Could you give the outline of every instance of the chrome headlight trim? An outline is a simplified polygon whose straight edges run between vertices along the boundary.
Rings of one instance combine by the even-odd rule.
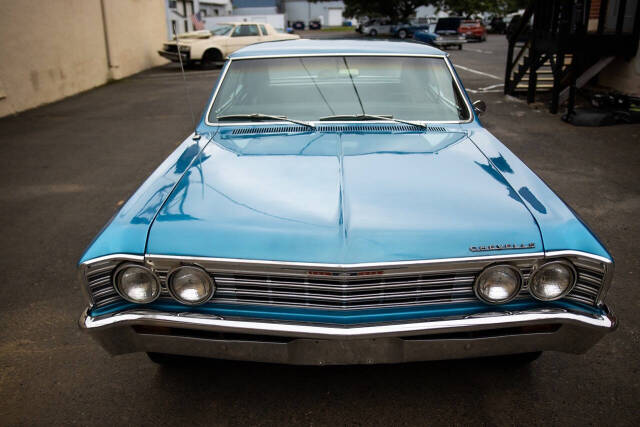
[[[568,261],[564,260],[554,260],[545,263],[539,266],[530,276],[528,280],[528,289],[531,296],[536,299],[540,301],[555,301],[560,299],[564,297],[570,293],[573,289],[577,282],[578,276],[576,269],[572,263]],[[551,298],[545,298],[535,294],[532,290],[532,285],[535,278],[537,274],[545,268],[551,265],[556,265],[554,264],[559,264],[567,267],[570,271],[573,277],[571,283],[562,293],[555,297]]]
[[[160,282],[158,278],[154,272],[149,268],[145,266],[139,264],[131,263],[124,263],[117,267],[114,272],[112,277],[113,285],[118,295],[127,301],[137,304],[148,304],[153,302],[158,299],[161,293],[161,287]],[[134,267],[138,268],[146,271],[152,277],[155,282],[157,290],[155,296],[151,299],[147,301],[137,301],[133,300],[126,295],[120,288],[119,283],[119,278],[121,273],[126,269]]]
[[[512,265],[506,264],[495,264],[487,267],[479,273],[474,282],[473,289],[474,293],[479,300],[485,303],[493,305],[499,305],[507,303],[511,301],[516,298],[519,294],[522,288],[524,282],[522,272],[517,268]],[[517,288],[515,292],[507,299],[499,301],[492,301],[484,298],[478,290],[479,282],[485,275],[498,268],[504,268],[509,269],[515,272],[518,280]]]
[[[196,265],[183,265],[170,270],[167,276],[167,288],[172,297],[181,304],[193,306],[201,305],[209,301],[214,295],[216,287],[214,281],[205,269]],[[205,282],[209,289],[204,299],[195,302],[184,300],[178,296],[173,287],[173,277],[178,271],[187,269],[195,270],[204,275]]]

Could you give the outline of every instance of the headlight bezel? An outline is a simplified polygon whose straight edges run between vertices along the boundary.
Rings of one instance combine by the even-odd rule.
[[[112,279],[112,285],[119,296],[129,302],[137,304],[150,304],[159,298],[162,292],[160,281],[156,274],[149,268],[143,265],[127,262],[118,266],[114,271]],[[150,299],[142,301],[138,301],[131,298],[121,289],[121,276],[128,268],[136,268],[142,270],[147,274],[149,274],[155,284],[156,291],[154,296]]]
[[[578,275],[575,266],[569,261],[561,259],[556,259],[544,263],[539,266],[533,271],[528,279],[527,284],[528,292],[534,299],[545,302],[552,301],[556,301],[565,297],[571,292],[577,283]],[[532,284],[535,278],[543,269],[551,265],[555,265],[557,264],[562,265],[568,268],[568,269],[572,275],[572,280],[569,286],[559,295],[552,298],[545,298],[534,293]]]
[[[182,304],[192,306],[198,306],[206,303],[212,299],[216,289],[215,282],[209,273],[203,267],[196,265],[181,265],[168,272],[166,281],[167,289],[173,299]],[[209,290],[203,299],[196,301],[187,301],[178,296],[173,286],[173,279],[176,273],[184,269],[189,269],[194,270],[202,274],[205,282],[208,286]]]
[[[480,272],[474,281],[473,290],[476,297],[483,302],[492,305],[501,305],[512,301],[519,295],[523,287],[524,283],[523,275],[519,268],[509,264],[494,264],[486,267]],[[489,273],[500,268],[505,268],[514,272],[518,282],[516,288],[516,289],[510,297],[506,299],[497,301],[485,298],[479,290],[479,283],[482,278]]]

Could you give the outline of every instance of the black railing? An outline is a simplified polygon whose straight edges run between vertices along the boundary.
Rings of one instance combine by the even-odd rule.
[[[599,9],[595,3],[592,9],[592,0],[531,0],[516,29],[508,35],[508,48],[505,74],[504,93],[514,95],[523,85],[524,78],[528,75],[527,84],[527,103],[535,102],[540,67],[547,65],[551,68],[552,80],[550,111],[556,114],[564,94],[568,91],[568,110],[573,111],[578,79],[583,73],[588,76],[597,74],[601,68],[597,64],[607,64],[605,58],[618,57],[629,59],[635,55],[638,49],[638,40],[640,33],[640,7],[637,0],[601,0]]]

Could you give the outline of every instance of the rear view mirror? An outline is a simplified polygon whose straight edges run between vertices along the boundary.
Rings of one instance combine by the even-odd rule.
[[[486,112],[487,107],[485,102],[481,100],[478,100],[474,102],[473,105],[474,110],[477,115],[480,115]]]

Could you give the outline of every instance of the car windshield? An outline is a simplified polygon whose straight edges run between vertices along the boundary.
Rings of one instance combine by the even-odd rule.
[[[348,116],[375,115],[404,120],[421,121],[462,121],[470,119],[470,112],[444,59],[439,57],[340,56],[332,57],[319,56],[235,60],[231,62],[208,115],[208,122],[218,122],[217,117],[253,114],[285,116],[291,119],[315,121],[332,116]]]
[[[211,34],[215,36],[216,35],[225,35],[229,33],[233,27],[233,25],[225,24],[222,24],[214,26],[214,28],[210,30]]]

